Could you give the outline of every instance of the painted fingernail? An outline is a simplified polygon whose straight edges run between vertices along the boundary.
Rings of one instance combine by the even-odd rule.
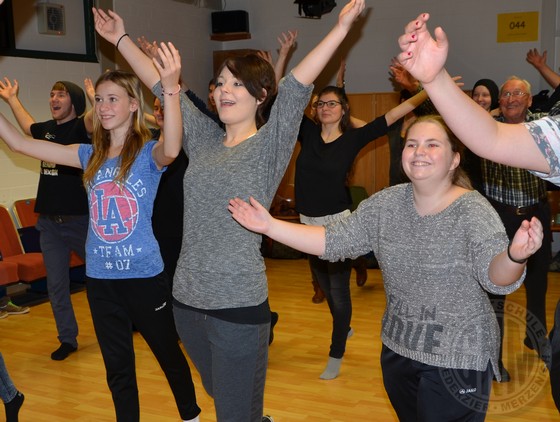
[[[412,34],[411,37],[413,39],[415,39],[415,34]]]
[[[407,55],[410,56],[413,54],[410,52],[408,52]]]

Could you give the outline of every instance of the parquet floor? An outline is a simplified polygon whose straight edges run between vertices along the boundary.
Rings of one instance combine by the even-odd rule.
[[[296,260],[267,260],[271,305],[280,315],[269,357],[269,366],[265,398],[265,411],[273,416],[276,422],[308,421],[321,422],[384,421],[392,422],[396,419],[383,389],[379,359],[381,344],[379,338],[381,316],[385,305],[379,270],[368,270],[369,280],[363,288],[357,288],[352,278],[352,294],[354,310],[352,326],[356,334],[349,340],[340,376],[336,380],[324,381],[318,378],[326,363],[329,345],[331,321],[326,303],[317,305],[311,303],[312,289],[306,259]],[[113,406],[105,380],[105,372],[89,314],[85,292],[73,293],[73,300],[80,326],[79,351],[62,362],[51,361],[50,353],[59,345],[49,303],[34,306],[28,315],[13,316],[0,320],[0,348],[16,386],[25,394],[26,400],[20,413],[20,422],[52,422],[81,421],[102,422],[114,420]],[[500,385],[495,382],[487,421],[530,422],[560,421],[559,415],[550,396],[547,374],[534,353],[522,346],[523,315],[518,314],[525,300],[523,288],[509,297],[511,315],[507,320],[505,363],[512,376],[510,383]],[[170,390],[158,366],[141,337],[136,334],[137,366],[140,392],[142,422],[179,421]],[[215,421],[212,401],[204,392],[197,374],[193,370],[203,422]],[[552,324],[552,311],[560,296],[560,273],[550,273],[548,301],[549,323]]]

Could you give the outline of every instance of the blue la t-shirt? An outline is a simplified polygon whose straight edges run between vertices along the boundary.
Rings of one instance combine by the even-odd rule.
[[[153,233],[151,220],[154,200],[163,169],[159,171],[152,157],[152,150],[157,141],[148,141],[138,155],[123,186],[116,184],[114,179],[119,170],[119,156],[105,161],[90,185],[86,186],[89,206],[89,226],[86,244],[86,274],[90,277],[104,279],[144,278],[155,276],[163,271],[163,263],[158,244]],[[92,145],[81,144],[78,151],[79,158],[83,168],[86,167],[92,153]]]

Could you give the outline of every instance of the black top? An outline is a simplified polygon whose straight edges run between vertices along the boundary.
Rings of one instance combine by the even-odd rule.
[[[300,129],[299,138],[301,145],[301,149],[296,162],[295,187],[296,210],[300,213],[311,217],[315,217],[335,214],[351,208],[352,200],[346,182],[347,176],[357,155],[364,146],[387,133],[387,126],[384,114],[361,128],[349,129],[333,142],[325,143],[321,137],[321,125],[304,116]]]
[[[42,214],[57,215],[88,215],[88,206],[86,193],[82,179],[83,173],[81,169],[42,161],[36,200],[35,212]],[[90,144],[91,142],[85,127],[83,116],[59,125],[55,120],[32,124],[30,128],[33,138],[45,140],[63,145],[83,143]]]

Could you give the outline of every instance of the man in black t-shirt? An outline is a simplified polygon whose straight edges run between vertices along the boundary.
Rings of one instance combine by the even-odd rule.
[[[75,168],[41,161],[41,167],[35,209],[39,216],[36,226],[40,233],[40,244],[47,272],[47,285],[49,297],[56,324],[60,346],[51,355],[52,360],[63,360],[77,350],[78,327],[70,297],[70,255],[73,250],[81,259],[85,258],[85,242],[88,225],[88,207],[86,194],[82,181],[82,170]],[[84,115],[86,105],[84,91],[72,82],[60,81],[55,83],[50,93],[49,104],[53,120],[37,123],[23,106],[18,97],[18,81],[12,82],[7,78],[0,82],[0,97],[8,103],[19,125],[25,134],[34,138],[46,140],[64,145],[79,143],[91,143],[89,135],[93,130],[93,120],[91,111]]]

